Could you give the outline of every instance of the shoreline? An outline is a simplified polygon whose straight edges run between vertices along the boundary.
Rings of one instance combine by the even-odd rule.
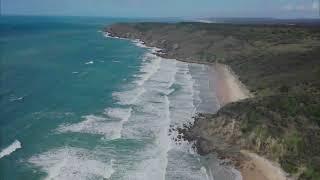
[[[218,63],[202,63],[198,61],[183,60],[176,58],[171,58],[166,56],[166,53],[163,53],[161,48],[148,46],[145,42],[140,39],[134,39],[117,37],[112,35],[112,33],[106,31],[104,34],[106,37],[127,40],[138,44],[138,46],[152,49],[152,54],[164,58],[169,59],[173,59],[182,62],[190,63],[203,64],[208,65],[212,71],[208,74],[209,78],[209,85],[217,97],[220,105],[220,108],[230,103],[235,102],[252,97],[253,96],[243,83],[239,80],[237,75],[234,73],[230,67],[224,64]],[[239,171],[241,175],[241,180],[289,180],[286,173],[282,169],[282,168],[274,163],[263,157],[251,152],[244,150],[240,150],[240,157],[236,159],[240,162],[239,165],[235,166],[235,169]],[[273,174],[275,170],[278,173]]]
[[[240,171],[243,180],[288,180],[287,175],[282,169],[279,165],[255,153],[244,150],[240,150],[240,157],[236,159],[240,162],[239,166],[236,166],[236,169]],[[239,80],[236,74],[227,65],[216,63],[212,66],[214,78],[214,88],[219,101],[221,105],[221,107],[230,103],[235,102],[252,97],[253,96],[243,83]]]
[[[263,180],[290,180],[290,179],[286,173],[282,170],[279,165],[273,162],[272,162],[265,158],[256,154],[245,150],[240,150],[241,154],[247,159],[242,164],[240,168],[242,170],[240,170],[244,180],[258,180],[256,179]]]

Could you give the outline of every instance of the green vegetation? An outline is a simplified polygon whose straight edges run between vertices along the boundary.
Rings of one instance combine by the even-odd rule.
[[[259,97],[235,103],[230,104],[222,108],[218,113],[218,117],[223,117],[229,119],[236,119],[240,126],[242,147],[248,149],[275,161],[280,163],[284,170],[289,173],[301,177],[298,179],[312,179],[316,180],[319,176],[320,168],[320,139],[319,116],[320,98],[311,94],[297,94],[293,95],[283,94],[271,96]]]
[[[114,35],[135,39],[141,39],[148,45],[162,48],[165,53],[163,56],[191,62],[208,63],[220,62],[228,65],[240,76],[240,80],[256,95],[266,96],[281,93],[287,93],[296,92],[319,93],[320,83],[320,26],[309,27],[297,26],[263,25],[244,25],[192,23],[186,22],[176,24],[164,23],[146,23],[116,24],[106,29]]]
[[[254,95],[256,97],[239,102],[230,104],[220,109],[218,113],[214,115],[207,114],[186,131],[190,140],[201,140],[199,145],[203,152],[211,152],[218,149],[214,145],[220,129],[224,129],[229,132],[226,125],[232,123],[231,119],[236,120],[239,128],[238,132],[226,137],[226,141],[234,143],[245,149],[258,153],[280,163],[285,171],[302,179],[311,180],[320,180],[320,26],[311,27],[276,25],[243,25],[221,24],[187,23],[176,23],[178,24],[155,23],[117,24],[107,29],[112,35],[143,40],[147,45],[162,48],[164,53],[159,55],[184,61],[202,63],[209,63],[219,62],[229,65]],[[202,141],[211,142],[211,145]]]

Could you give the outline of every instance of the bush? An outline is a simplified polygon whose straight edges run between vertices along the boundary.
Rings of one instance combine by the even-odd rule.
[[[320,180],[320,172],[315,170],[313,167],[308,167],[304,172],[299,178],[299,180]]]
[[[283,93],[288,93],[289,91],[289,87],[286,85],[282,85],[279,89],[280,92]]]

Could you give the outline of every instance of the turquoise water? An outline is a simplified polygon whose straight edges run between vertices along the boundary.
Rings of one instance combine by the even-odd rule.
[[[106,37],[101,31],[104,27],[113,23],[127,20],[123,19],[48,17],[1,17],[0,22],[1,77],[0,96],[0,180],[24,179],[22,180],[50,179],[74,180],[85,179],[208,179],[207,171],[201,162],[201,158],[191,149],[191,145],[185,142],[175,143],[172,139],[176,136],[175,132],[169,133],[170,127],[179,126],[191,121],[196,112],[207,109],[214,111],[218,109],[216,98],[209,88],[208,81],[209,68],[204,65],[189,64],[160,58],[152,54],[153,49],[147,48],[137,42]]]
[[[58,147],[65,146],[86,146],[90,148],[95,147],[99,138],[94,136],[56,134],[51,131],[61,123],[76,122],[84,115],[98,113],[106,107],[113,104],[112,92],[120,88],[122,84],[132,80],[131,74],[136,73],[141,62],[139,60],[145,50],[139,48],[128,42],[104,38],[102,33],[97,31],[113,21],[103,19],[93,22],[89,19],[80,20],[76,19],[26,17],[9,17],[1,19],[1,35],[0,39],[1,59],[1,119],[0,123],[1,141],[1,149],[9,145],[17,139],[22,143],[22,149],[5,158],[0,159],[0,167],[2,178],[7,179],[34,179],[43,175],[43,173],[34,172],[23,163],[18,162],[38,153]],[[22,96],[24,100],[13,100]],[[93,61],[93,64],[84,64],[89,61]]]

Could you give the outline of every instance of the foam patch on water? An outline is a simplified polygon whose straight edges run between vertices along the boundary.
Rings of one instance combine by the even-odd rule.
[[[57,132],[61,133],[72,132],[93,134],[104,135],[106,139],[117,139],[121,137],[122,123],[119,121],[109,121],[105,118],[92,115],[88,115],[83,117],[85,120],[78,123],[70,124],[64,124],[59,126],[57,130]]]
[[[12,143],[12,144],[5,148],[0,152],[0,159],[5,156],[8,156],[9,155],[18,149],[20,149],[22,147],[20,141],[16,140]]]
[[[28,162],[40,168],[47,173],[46,180],[76,180],[99,179],[106,179],[110,178],[115,171],[113,168],[113,160],[106,162],[101,161],[99,157],[94,157],[93,152],[78,148],[63,148],[49,151],[42,154],[31,157]]]
[[[167,154],[171,147],[170,142],[170,137],[168,136],[168,132],[171,121],[170,116],[170,101],[167,95],[173,92],[170,88],[175,81],[174,77],[176,72],[175,62],[169,60],[161,59],[158,70],[155,72],[142,84],[146,91],[136,104],[138,113],[134,114],[132,117],[131,123],[126,127],[126,137],[138,139],[145,139],[153,142],[141,152],[136,155],[142,161],[135,164],[134,170],[129,171],[127,175],[124,179],[143,180],[153,179],[158,180],[165,179],[168,160]]]
[[[10,97],[9,101],[11,102],[22,101],[25,99],[25,96],[20,97],[12,96],[14,97]]]
[[[143,48],[147,48],[147,47],[144,42],[138,39],[131,41],[137,46]]]
[[[89,61],[85,63],[86,65],[93,64],[94,64],[94,61]]]
[[[152,59],[152,60],[146,63],[144,63],[140,70],[140,72],[143,74],[137,76],[141,78],[136,81],[136,83],[140,86],[141,86],[148,80],[159,70],[161,61],[161,58],[149,53],[148,53],[145,55],[147,59]]]
[[[106,38],[120,39],[127,40],[126,38],[122,38],[114,36],[110,36],[112,35],[108,32],[105,32],[103,33]]]
[[[106,113],[109,117],[118,119],[122,121],[122,122],[126,122],[128,121],[130,117],[132,112],[132,108],[109,108],[105,110],[105,115]]]
[[[123,179],[138,180],[147,180],[152,179],[157,180],[161,180],[165,179],[167,166],[168,164],[168,159],[167,154],[170,148],[170,144],[169,140],[167,136],[167,129],[165,124],[170,123],[170,119],[167,119],[160,123],[163,123],[156,132],[155,139],[156,137],[154,144],[138,154],[140,160],[141,157],[141,162],[139,162],[134,170],[128,172],[126,177]]]
[[[142,161],[137,169],[129,172],[128,173],[124,179],[135,180],[151,180],[149,179],[157,180],[161,180],[165,179],[166,167],[166,166],[162,164],[166,164],[162,158],[154,156],[156,157],[148,159]]]
[[[138,88],[127,90],[120,92],[115,92],[112,94],[113,98],[117,99],[119,101],[118,104],[125,105],[131,105],[136,103],[141,95],[146,92],[146,91],[144,87],[140,87]]]

